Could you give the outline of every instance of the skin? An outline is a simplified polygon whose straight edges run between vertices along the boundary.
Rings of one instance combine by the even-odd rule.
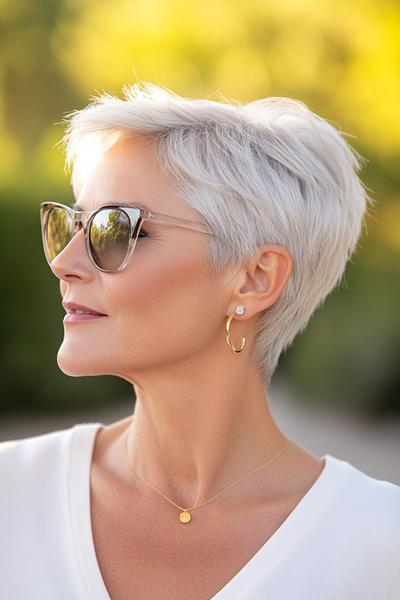
[[[58,366],[66,375],[76,376],[112,374],[123,378],[134,386],[137,399],[133,415],[105,427],[97,434],[93,460],[111,475],[123,494],[138,495],[167,513],[172,507],[144,484],[133,481],[124,455],[124,442],[127,435],[130,465],[141,477],[181,506],[189,507],[207,500],[231,483],[274,456],[287,440],[289,445],[285,452],[269,466],[252,475],[201,510],[214,510],[228,498],[241,507],[262,506],[268,497],[297,497],[304,493],[320,474],[325,462],[284,435],[271,415],[268,396],[260,376],[250,358],[257,322],[262,312],[279,298],[292,272],[292,258],[285,248],[273,245],[262,246],[240,266],[216,276],[208,272],[206,260],[207,234],[145,222],[144,229],[150,236],[139,239],[128,266],[119,273],[104,273],[95,268],[85,250],[82,230],[52,262],[51,269],[60,280],[60,292],[64,299],[86,305],[109,316],[81,324],[64,324],[64,338],[57,355]],[[151,141],[139,137],[131,140],[120,140],[99,159],[95,167],[74,177],[73,183],[75,198],[87,211],[110,202],[127,203],[138,201],[157,212],[199,221],[202,217],[180,198],[155,162]],[[245,350],[235,355],[225,341],[225,322],[240,303],[246,307],[244,315],[234,317],[231,324],[231,340],[238,347],[243,336],[247,339]]]

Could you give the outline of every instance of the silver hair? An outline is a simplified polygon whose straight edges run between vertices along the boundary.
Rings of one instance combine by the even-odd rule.
[[[153,140],[160,166],[168,175],[185,201],[199,213],[216,234],[207,240],[209,266],[216,272],[230,264],[238,265],[263,244],[284,246],[292,257],[293,271],[278,300],[262,312],[258,321],[252,357],[267,386],[282,353],[305,328],[311,316],[332,290],[341,282],[347,261],[355,250],[368,212],[368,203],[374,204],[357,174],[366,160],[346,142],[342,132],[309,109],[303,102],[284,97],[269,97],[246,103],[185,98],[150,82],[142,82],[123,86],[124,100],[105,92],[96,97],[83,109],[74,111],[63,117],[67,127],[61,142],[66,151],[66,171],[84,152],[84,141],[90,139],[104,152],[123,134],[144,134]]]

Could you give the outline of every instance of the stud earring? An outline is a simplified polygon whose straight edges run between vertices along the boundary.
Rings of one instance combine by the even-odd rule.
[[[246,338],[242,338],[241,345],[240,347],[236,349],[232,344],[230,338],[230,326],[232,319],[235,314],[239,315],[243,315],[245,311],[245,306],[243,305],[238,305],[236,308],[234,313],[227,318],[226,325],[226,340],[228,344],[228,345],[234,353],[239,353],[244,349],[246,341]]]

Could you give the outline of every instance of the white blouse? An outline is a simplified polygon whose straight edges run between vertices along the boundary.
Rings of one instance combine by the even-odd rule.
[[[390,482],[374,479],[347,462],[326,454],[324,468],[312,486],[279,528],[244,566],[211,600],[400,600],[400,487]],[[0,442],[0,599],[8,600],[110,600],[96,557],[90,519],[90,466],[96,431],[104,423],[81,423],[69,428],[22,439]]]

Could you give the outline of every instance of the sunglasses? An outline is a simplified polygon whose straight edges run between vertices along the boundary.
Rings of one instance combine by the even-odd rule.
[[[104,272],[117,272],[122,270],[128,263],[134,249],[145,220],[166,225],[170,225],[205,233],[212,234],[211,230],[205,223],[171,216],[153,212],[139,205],[126,205],[122,206],[111,204],[103,206],[93,211],[75,210],[68,206],[54,202],[43,202],[40,206],[40,215],[42,239],[45,256],[49,266],[56,256],[65,248],[82,226],[88,255],[95,267]]]

